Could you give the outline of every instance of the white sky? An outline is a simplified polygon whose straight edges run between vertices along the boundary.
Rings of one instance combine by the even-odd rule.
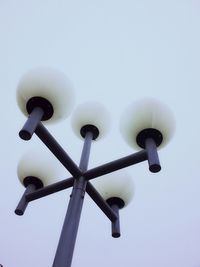
[[[50,66],[64,71],[74,85],[76,92],[76,105],[88,100],[101,101],[110,111],[114,125],[108,136],[100,142],[93,145],[91,156],[90,167],[130,154],[132,150],[123,140],[119,132],[119,119],[124,109],[132,102],[146,96],[154,97],[164,102],[173,110],[177,125],[175,136],[168,146],[159,152],[163,170],[157,174],[150,174],[146,163],[128,168],[132,174],[135,185],[135,196],[133,202],[121,212],[121,226],[122,236],[119,240],[111,238],[109,221],[90,199],[86,196],[72,267],[89,266],[119,267],[123,266],[150,267],[200,267],[200,219],[199,138],[200,127],[199,116],[200,110],[199,99],[200,77],[199,73],[200,61],[200,2],[196,0],[136,1],[131,0],[71,1],[30,0],[6,1],[0,0],[0,86],[2,94],[1,109],[1,156],[0,203],[1,224],[0,231],[0,262],[5,267],[20,267],[51,266],[56,249],[69,197],[70,189],[31,203],[23,217],[15,216],[14,210],[24,190],[17,178],[16,167],[20,156],[28,149],[42,145],[35,136],[29,143],[21,141],[18,137],[18,133],[25,120],[17,106],[15,97],[16,87],[20,78],[27,70],[40,66]],[[48,128],[56,137],[73,159],[78,163],[82,142],[72,133],[69,119]],[[63,178],[68,177],[68,173],[64,173]]]

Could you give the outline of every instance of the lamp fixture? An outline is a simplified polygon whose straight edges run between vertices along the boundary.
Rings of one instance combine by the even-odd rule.
[[[74,96],[73,89],[64,74],[51,69],[36,69],[24,75],[19,83],[17,90],[17,101],[21,110],[28,118],[19,133],[20,138],[24,140],[30,140],[33,134],[36,134],[60,162],[70,173],[71,177],[58,182],[52,182],[52,176],[56,177],[56,172],[53,168],[53,164],[40,155],[40,151],[35,157],[32,153],[23,157],[19,163],[18,168],[18,176],[21,182],[26,188],[15,211],[16,215],[23,215],[29,202],[71,187],[73,188],[71,193],[67,211],[53,264],[52,267],[71,267],[73,254],[85,192],[90,196],[111,222],[112,230],[112,236],[116,238],[120,237],[120,233],[119,210],[127,206],[133,196],[133,188],[131,176],[122,170],[127,167],[148,160],[149,170],[154,173],[159,172],[161,169],[157,150],[165,146],[173,136],[175,128],[174,118],[170,110],[163,104],[154,99],[146,99],[131,105],[123,115],[120,122],[120,129],[123,136],[127,143],[132,147],[135,147],[140,150],[132,154],[104,164],[88,170],[88,166],[91,144],[97,141],[106,135],[109,129],[110,122],[108,112],[98,103],[85,103],[79,106],[72,116],[72,127],[74,131],[83,141],[83,147],[79,165],[76,164],[50,133],[44,125],[50,123],[58,121],[62,118],[69,115],[74,102]],[[94,179],[94,183],[90,182]]]

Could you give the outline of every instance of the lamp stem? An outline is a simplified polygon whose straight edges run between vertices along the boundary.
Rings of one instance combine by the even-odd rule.
[[[84,140],[84,144],[81,156],[79,167],[82,171],[83,172],[87,171],[89,161],[89,157],[90,153],[91,145],[93,138],[93,133],[91,132],[87,132]]]
[[[21,130],[20,129],[19,135],[21,139],[26,140],[30,140],[38,125],[42,118],[44,114],[44,113],[43,109],[39,107],[35,107],[29,116],[26,122]]]
[[[149,166],[149,170],[154,173],[159,172],[161,169],[160,163],[157,151],[157,147],[155,141],[154,142],[153,138],[147,138],[145,142],[145,148],[147,152],[148,162]]]
[[[84,176],[81,176],[75,179],[67,211],[62,230],[53,265],[53,267],[70,267],[72,262],[73,253],[75,245],[81,214],[85,193],[86,189],[87,181]],[[79,166],[81,170],[86,171],[88,164],[90,151],[93,135],[91,132],[88,132],[85,137],[85,139]]]
[[[119,238],[121,234],[120,231],[120,226],[119,211],[119,206],[117,204],[113,204],[111,207],[115,213],[116,213],[117,217],[111,224],[112,228],[112,237],[117,238]]]
[[[21,216],[23,215],[26,209],[29,202],[26,197],[26,195],[31,193],[35,191],[36,190],[36,186],[33,184],[28,184],[28,186],[27,186],[23,195],[21,198],[21,199],[18,204],[17,208],[15,210],[15,214]]]

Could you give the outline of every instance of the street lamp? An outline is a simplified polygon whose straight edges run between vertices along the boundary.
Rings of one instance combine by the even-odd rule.
[[[116,238],[120,236],[119,210],[127,205],[130,201],[133,195],[132,178],[121,169],[147,160],[151,172],[155,173],[161,170],[157,149],[167,144],[173,135],[175,126],[173,116],[166,106],[153,99],[147,99],[130,106],[122,117],[120,124],[121,132],[128,144],[140,150],[130,155],[129,155],[88,170],[88,164],[91,145],[93,141],[97,141],[106,134],[110,124],[107,113],[99,103],[94,104],[88,103],[79,106],[72,116],[72,127],[76,134],[85,141],[84,143],[79,166],[74,162],[48,131],[43,123],[48,123],[56,121],[69,114],[74,101],[73,91],[68,81],[63,74],[50,69],[38,69],[30,72],[23,77],[19,83],[17,91],[17,98],[20,109],[28,118],[22,129],[19,133],[20,137],[25,140],[30,140],[34,132],[67,170],[71,173],[72,177],[61,181],[52,183],[48,178],[57,174],[52,168],[53,164],[45,162],[44,158],[39,159],[40,151],[34,158],[32,153],[22,158],[18,166],[18,175],[21,182],[26,188],[24,193],[15,211],[16,215],[23,215],[29,202],[62,190],[73,187],[67,211],[53,264],[52,267],[70,267],[72,259],[79,223],[85,192],[87,192],[97,205],[111,221],[112,231],[112,236]],[[89,181],[100,176],[102,177],[95,180],[94,185]]]

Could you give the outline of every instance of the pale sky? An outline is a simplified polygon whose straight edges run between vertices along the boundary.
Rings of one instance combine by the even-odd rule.
[[[200,109],[199,101],[200,75],[200,2],[196,0],[177,0],[159,1],[107,0],[95,1],[87,0],[63,1],[43,0],[0,1],[0,87],[2,92],[1,117],[1,156],[0,203],[1,224],[0,231],[0,262],[5,267],[47,267],[52,265],[69,198],[70,189],[31,203],[23,217],[15,216],[14,211],[25,188],[18,182],[16,167],[21,156],[27,150],[44,146],[35,136],[28,143],[19,139],[18,132],[26,120],[16,104],[16,88],[19,80],[24,73],[33,68],[47,66],[63,71],[74,85],[76,96],[76,106],[88,100],[98,101],[104,104],[110,112],[112,119],[112,128],[106,137],[92,146],[90,168],[132,153],[133,149],[127,145],[119,131],[120,116],[129,104],[146,96],[156,98],[170,107],[176,119],[176,130],[173,140],[159,152],[162,170],[158,175],[150,173],[146,162],[130,167],[126,170],[131,173],[135,184],[135,195],[133,201],[121,213],[121,228],[122,236],[118,239],[112,239],[110,231],[110,222],[87,196],[85,200],[72,266],[119,267],[200,267],[200,202],[199,155],[200,143],[199,139],[200,125],[199,119]],[[83,143],[72,133],[70,116],[65,120],[48,127],[73,159],[78,164]],[[63,174],[59,179],[65,178],[70,175],[61,167]]]

